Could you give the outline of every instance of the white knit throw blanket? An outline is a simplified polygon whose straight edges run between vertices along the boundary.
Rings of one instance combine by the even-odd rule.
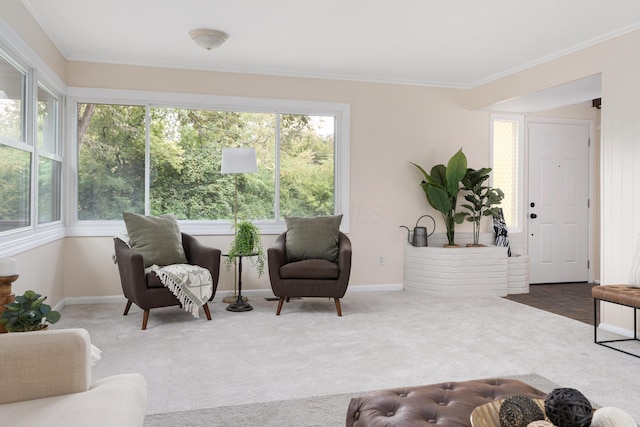
[[[177,297],[186,311],[191,313],[194,317],[199,318],[199,308],[203,306],[213,294],[213,284],[211,275],[209,270],[196,265],[182,264],[175,264],[162,267],[155,265],[149,267],[144,271],[147,273],[153,271],[157,274],[162,283]]]

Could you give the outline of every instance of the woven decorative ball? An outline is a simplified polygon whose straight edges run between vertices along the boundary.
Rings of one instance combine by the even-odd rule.
[[[524,396],[512,396],[505,399],[502,403],[498,414],[501,427],[525,427],[532,422],[539,420],[544,420],[544,414],[542,410],[531,398]]]
[[[545,400],[545,411],[548,418],[552,423],[558,427],[589,427],[591,423],[593,412],[592,407],[588,399],[578,390],[571,388],[556,388],[550,392]]]

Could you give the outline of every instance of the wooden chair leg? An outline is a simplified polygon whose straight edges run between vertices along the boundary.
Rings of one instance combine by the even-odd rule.
[[[338,316],[342,316],[341,308],[340,303],[340,299],[338,298],[334,298],[335,304],[337,310]]]
[[[285,299],[284,297],[280,297],[279,300],[276,315],[280,315],[281,310],[284,303]]]
[[[210,310],[207,303],[206,302],[203,306],[204,311],[208,320],[212,320]]]
[[[123,315],[127,315],[129,311],[131,306],[132,306],[132,302],[131,300],[127,300],[127,302]]]
[[[286,302],[290,302],[290,297],[286,297]]]
[[[147,310],[144,310],[143,317],[142,330],[146,330],[150,310],[149,309],[145,309]]]

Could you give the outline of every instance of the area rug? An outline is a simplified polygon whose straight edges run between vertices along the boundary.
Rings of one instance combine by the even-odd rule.
[[[251,427],[336,427],[345,425],[347,409],[350,399],[366,392],[329,395],[306,398],[218,407],[186,411],[152,414],[146,417],[144,427],[200,426],[221,427],[239,426]],[[555,383],[535,373],[529,374],[503,376],[506,378],[519,380],[547,393],[559,386]]]

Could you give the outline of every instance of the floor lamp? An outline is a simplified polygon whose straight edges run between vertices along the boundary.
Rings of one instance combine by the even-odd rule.
[[[233,227],[234,225],[234,232],[237,232],[238,198],[238,175],[244,173],[253,173],[257,172],[257,166],[256,153],[254,148],[222,148],[221,174],[235,174],[234,218]],[[237,297],[237,287],[236,270],[234,267],[234,291],[233,296],[224,297],[223,302],[228,303],[235,301]]]

